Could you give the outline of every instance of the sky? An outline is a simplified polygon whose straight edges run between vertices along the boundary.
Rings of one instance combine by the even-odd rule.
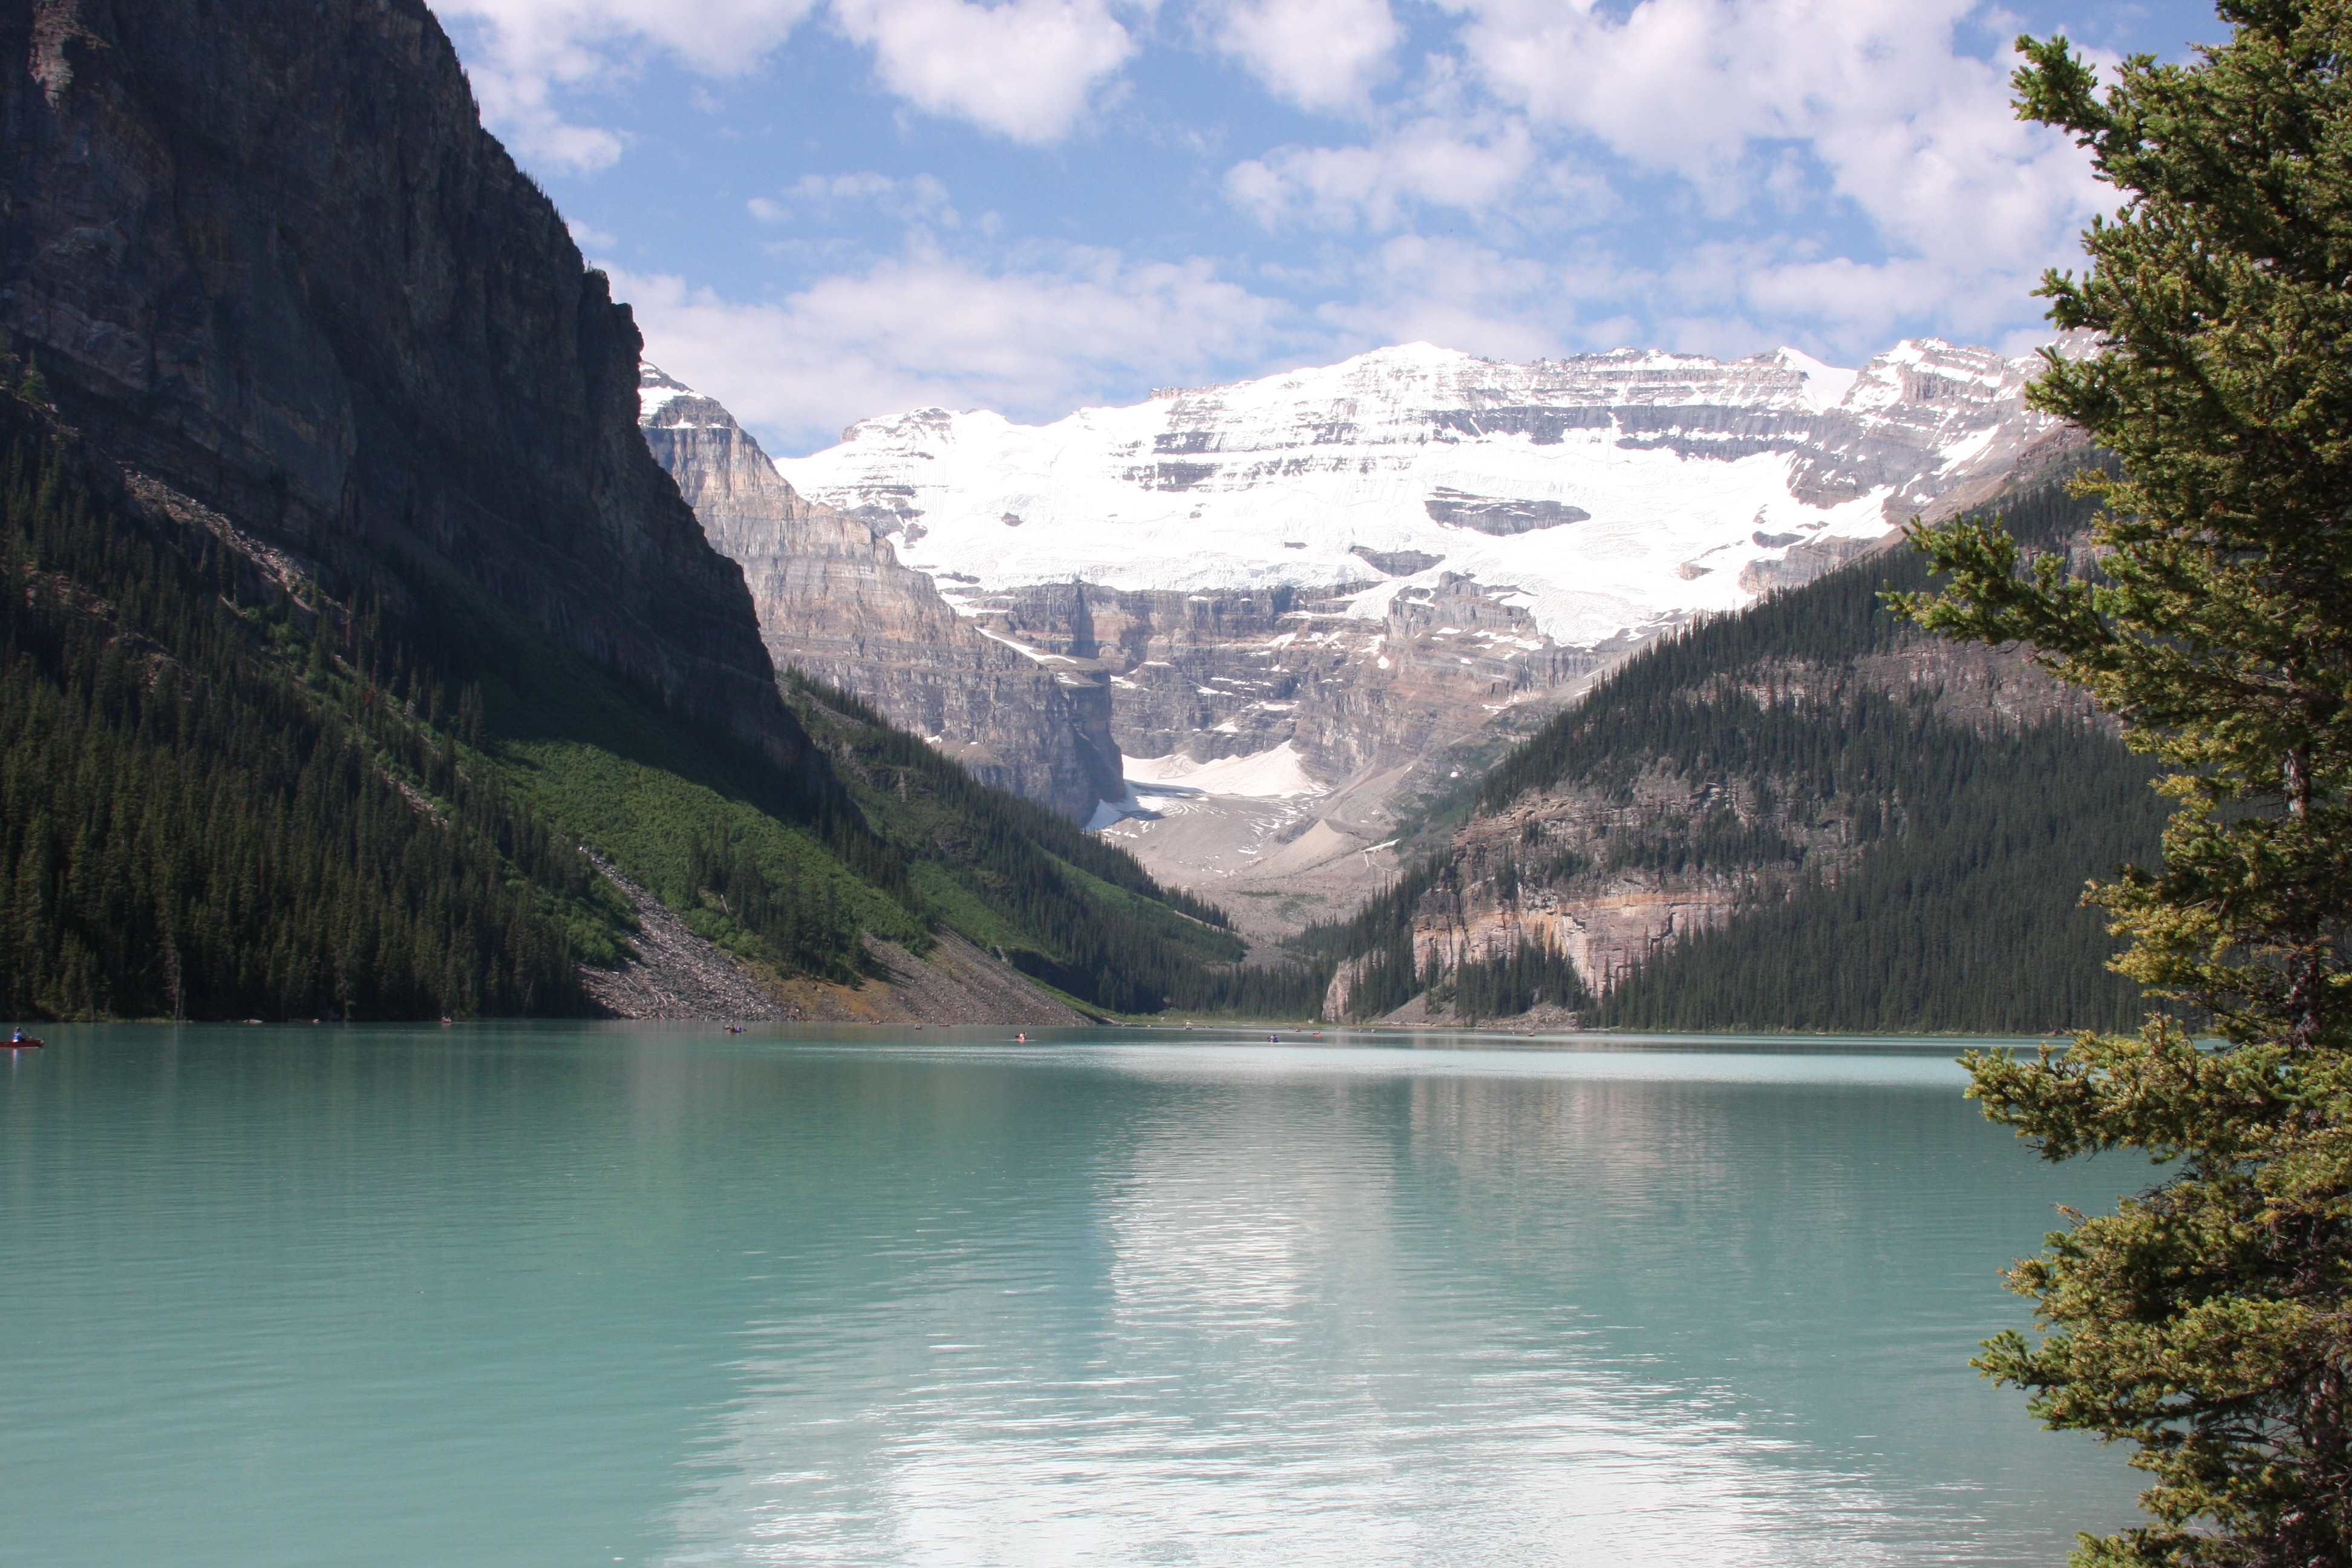
[[[2016,35],[2063,33],[2101,63],[2140,51],[2173,59],[2226,35],[2206,4],[1911,0],[429,0],[457,45],[488,122],[559,204],[583,251],[635,308],[652,362],[722,401],[776,454],[820,449],[855,420],[930,404],[1047,421],[1083,405],[1137,402],[1156,387],[1214,384],[1417,340],[1510,361],[1631,346],[1734,357],[1788,345],[1849,367],[1908,335],[2022,350],[2046,336],[2032,286],[2044,268],[2073,263],[2080,227],[2111,203],[2071,142],[2013,118],[2008,80]]]

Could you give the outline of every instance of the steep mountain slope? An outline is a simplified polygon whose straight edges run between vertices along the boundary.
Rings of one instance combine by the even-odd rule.
[[[1521,738],[1602,669],[1691,616],[1731,611],[1861,552],[1916,510],[1940,516],[1990,492],[2013,469],[2070,437],[2021,406],[2026,363],[1929,341],[1900,345],[1857,372],[1833,370],[1790,352],[1734,363],[1632,351],[1517,366],[1417,344],[1233,386],[1167,393],[1135,407],[1087,409],[1044,428],[933,408],[855,425],[836,447],[777,465],[801,493],[866,519],[959,609],[992,635],[1050,658],[1065,679],[1099,682],[1137,798],[1116,833],[1163,877],[1202,889],[1283,895],[1279,908],[1342,900],[1390,868],[1377,849],[1411,802]],[[1256,756],[1291,784],[1279,794],[1221,795],[1186,780],[1203,762]]]
[[[205,0],[0,0],[0,154],[9,202],[0,239],[0,318],[14,334],[0,403],[0,731],[11,747],[0,777],[0,1005],[19,1015],[373,1016],[614,1008],[851,1016],[1069,1018],[1068,1000],[1136,1006],[1233,994],[1239,947],[1209,908],[1171,900],[1129,859],[1040,808],[989,790],[897,731],[780,690],[738,568],[717,552],[635,428],[638,336],[541,195],[481,128],[450,45],[419,0],[254,0],[229,20]]]
[[[1636,657],[1497,767],[1476,789],[1470,820],[1349,926],[1313,932],[1307,945],[1339,961],[1325,1005],[1333,1016],[1511,1016],[1529,1009],[1627,1026],[2035,1030],[2122,1022],[2137,1009],[2136,988],[2102,969],[2112,946],[2098,914],[2074,907],[2082,883],[2124,859],[2152,860],[2164,813],[2147,763],[2125,750],[2107,724],[2018,655],[1943,644],[1896,620],[1878,598],[1882,588],[1925,585],[1918,559],[1904,549],[1865,559],[1736,616],[1709,622]],[[2040,549],[2072,550],[2087,510],[2045,480],[2000,507],[2021,539]]]
[[[256,0],[229,16],[192,0],[11,0],[0,8],[1,188],[8,193],[0,316],[16,348],[35,353],[63,416],[126,466],[268,538],[336,593],[367,591],[397,604],[418,569],[453,568],[567,646],[656,692],[666,704],[796,764],[806,746],[773,689],[735,568],[712,552],[634,430],[638,334],[599,274],[585,269],[558,213],[483,129],[449,41],[421,4],[363,0]]]
[[[770,655],[779,668],[796,668],[855,694],[896,723],[929,738],[981,781],[1036,799],[1079,822],[1091,817],[1099,800],[1123,795],[1103,682],[1047,668],[956,615],[925,575],[899,564],[889,544],[863,519],[803,500],[722,406],[647,365],[641,374],[639,418],[647,445],[695,511],[713,546],[742,566]]]
[[[335,679],[335,626],[207,529],[146,503],[16,392],[0,396],[0,1011],[11,1016],[410,1016],[451,1012],[579,1012],[588,1007],[574,964],[619,957],[614,910],[583,858],[494,778],[458,764],[460,736],[480,717],[373,635],[354,655],[368,681]]]

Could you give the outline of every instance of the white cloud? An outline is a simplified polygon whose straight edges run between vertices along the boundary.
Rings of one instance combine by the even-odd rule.
[[[781,224],[803,214],[827,220],[848,209],[868,207],[902,223],[954,228],[961,224],[942,182],[929,174],[901,179],[869,171],[830,176],[806,174],[773,197],[752,197],[746,205],[751,215],[761,223]]]
[[[873,48],[880,74],[888,89],[928,112],[961,117],[1017,142],[1044,142],[1065,134],[1081,115],[1097,83],[1120,67],[1135,52],[1135,43],[1101,0],[1010,0],[992,6],[961,0],[833,0],[834,19],[848,37]]]
[[[1308,110],[1328,110],[1349,108],[1360,104],[1370,86],[1384,73],[1402,32],[1386,0],[1226,0],[1211,12],[1211,33],[1221,50],[1241,60],[1277,96]]]
[[[1992,0],[1444,0],[1411,13],[1422,54],[1399,74],[1405,37],[1391,0],[1195,0],[1185,27],[1152,26],[1155,0],[433,0],[458,31],[485,111],[538,168],[591,170],[622,155],[623,135],[577,120],[583,91],[625,82],[658,55],[711,81],[761,68],[796,28],[818,20],[870,51],[876,81],[908,105],[992,131],[959,154],[1025,172],[1007,211],[961,215],[936,178],[781,171],[747,204],[766,254],[807,287],[755,304],[695,290],[676,277],[615,275],[639,308],[656,361],[712,391],[784,447],[826,443],[849,420],[929,401],[1045,417],[1146,385],[1261,371],[1274,353],[1330,358],[1370,344],[1421,337],[1507,358],[1637,343],[1732,354],[1789,342],[1850,363],[1915,330],[2008,344],[2033,331],[2032,276],[2074,256],[2074,234],[2105,198],[2077,149],[2012,115],[2006,55],[1977,58],[1967,40],[2010,26]],[[1195,199],[1187,174],[1224,164],[1223,197],[1264,227],[1250,289],[1210,260],[1147,264],[1113,250],[1005,249],[997,232],[1070,233],[1045,163],[1012,143],[1047,143],[1080,126],[1144,46],[1229,55],[1288,105],[1356,118],[1349,145],[1284,144],[1238,162],[1215,151],[1271,107],[1140,131],[1156,148],[1189,147],[1193,172],[1146,158],[1172,211]],[[835,140],[810,162],[854,169],[872,153]],[[1150,106],[1110,98],[1121,108],[1096,127],[1119,137]]]
[[[820,0],[431,0],[437,14],[462,36],[471,78],[488,121],[532,163],[561,172],[589,172],[615,162],[625,147],[619,133],[567,120],[555,101],[562,91],[610,82],[636,71],[649,54],[664,53],[702,75],[725,79],[751,72],[811,14]],[[1019,142],[1045,142],[1064,134],[1082,114],[1096,86],[1133,55],[1136,45],[1102,0],[1013,0],[992,5],[957,0],[830,0],[834,21],[847,37],[872,48],[886,88],[927,111],[965,119]]]
[[[467,50],[467,70],[487,121],[534,164],[563,172],[586,172],[611,164],[624,152],[624,139],[613,131],[569,121],[552,102],[559,90],[606,81],[634,69],[647,50],[667,51],[704,75],[729,76],[750,70],[806,16],[814,0],[430,0],[436,14],[473,46]]]
[[[1199,380],[1234,365],[1254,369],[1282,335],[1283,307],[1221,278],[1210,262],[1133,263],[1109,252],[1076,248],[1025,270],[989,271],[937,254],[917,253],[823,280],[772,303],[730,300],[673,277],[612,273],[616,294],[633,304],[652,361],[717,398],[785,453],[829,445],[848,423],[926,404],[1001,409],[1017,416],[1053,417],[1111,387]]]
[[[1790,149],[1811,155],[1832,192],[1863,212],[1894,248],[1918,257],[1947,249],[1964,265],[2038,266],[2101,204],[2084,157],[2061,136],[2014,118],[2006,61],[1976,59],[1955,47],[1957,26],[1983,8],[1980,0],[1642,0],[1620,19],[1575,0],[1462,0],[1467,58],[1496,93],[1542,121],[1586,132],[1633,164],[1681,175],[1722,212],[1790,202]]]
[[[2073,257],[2075,231],[2105,203],[2082,153],[2061,136],[2015,119],[2005,54],[1980,59],[1960,47],[1963,29],[2008,26],[1984,0],[1647,0],[1605,8],[1591,0],[1445,0],[1459,17],[1458,54],[1426,60],[1412,98],[1358,145],[1278,148],[1228,169],[1226,197],[1269,229],[1294,224],[1396,235],[1359,264],[1324,314],[1359,330],[1440,334],[1496,353],[1513,334],[1604,348],[1636,331],[1660,345],[1736,353],[1797,337],[1849,354],[1868,353],[1904,331],[2008,340],[2033,312],[2029,293],[2041,268]],[[1476,235],[1506,250],[1437,244],[1438,216],[1466,215]],[[1513,282],[1512,258],[1539,265],[1542,287]],[[1580,236],[1571,265],[1561,236]]]
[[[1429,118],[1409,122],[1363,145],[1318,148],[1286,147],[1234,166],[1224,177],[1228,197],[1268,228],[1296,217],[1337,228],[1360,224],[1376,230],[1396,228],[1418,207],[1448,206],[1474,212],[1492,207],[1522,184],[1536,163],[1536,149],[1523,123],[1514,120],[1496,126],[1472,126]]]

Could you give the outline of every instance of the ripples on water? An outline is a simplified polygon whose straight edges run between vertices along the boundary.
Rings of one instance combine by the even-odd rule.
[[[2100,1205],[2145,1176],[2123,1163],[2050,1172],[1961,1100],[1949,1048],[1420,1049],[1073,1035],[1024,1048],[972,1033],[716,1038],[704,1031],[521,1028],[57,1030],[52,1051],[0,1069],[0,1561],[32,1563],[1504,1564],[1888,1564],[2054,1562],[2078,1529],[2123,1523],[2132,1488],[2115,1454],[2045,1433],[1964,1365],[1976,1339],[2024,1317],[1993,1271],[2051,1226],[2053,1202]]]

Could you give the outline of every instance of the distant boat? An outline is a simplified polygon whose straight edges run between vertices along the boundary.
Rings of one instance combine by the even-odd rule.
[[[38,1037],[24,1036],[19,1032],[5,1042],[0,1042],[0,1046],[11,1050],[36,1049],[44,1048],[46,1042]]]

